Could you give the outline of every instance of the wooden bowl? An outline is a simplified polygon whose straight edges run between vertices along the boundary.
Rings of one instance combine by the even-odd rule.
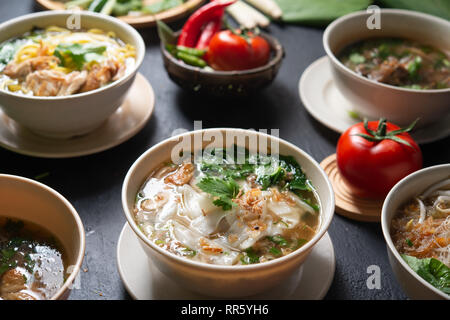
[[[259,34],[269,43],[272,52],[270,61],[265,65],[257,68],[239,71],[212,71],[189,65],[171,55],[166,49],[161,41],[161,49],[165,68],[170,78],[178,85],[182,88],[194,93],[216,97],[229,97],[234,98],[247,96],[269,85],[275,79],[285,54],[284,49],[277,39],[265,33]],[[179,36],[179,32],[175,34]]]
[[[150,15],[134,16],[130,15],[118,17],[121,20],[137,28],[144,27],[150,27],[155,26],[157,20],[161,20],[166,22],[170,22],[187,16],[203,4],[205,0],[189,0],[181,5],[165,11],[158,13],[154,15]],[[53,0],[36,0],[41,6],[49,10],[65,10],[63,2]],[[157,0],[146,0],[145,3],[150,4],[155,2]]]

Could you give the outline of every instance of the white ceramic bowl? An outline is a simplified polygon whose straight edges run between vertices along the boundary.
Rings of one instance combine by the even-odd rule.
[[[290,276],[303,263],[314,246],[326,232],[331,222],[334,212],[334,195],[332,187],[326,175],[317,162],[305,152],[293,145],[281,139],[254,131],[238,129],[208,129],[186,133],[166,140],[152,147],[136,160],[126,175],[122,190],[122,205],[128,222],[137,236],[142,247],[148,256],[162,273],[188,289],[209,296],[233,298],[247,296],[259,293],[271,288]],[[252,151],[257,152],[257,146],[253,144],[249,146],[248,142],[239,138],[250,137],[268,139],[268,145],[273,141],[279,144],[279,154],[292,155],[297,160],[317,190],[321,203],[321,222],[317,233],[309,242],[299,249],[283,257],[265,263],[240,266],[224,266],[202,263],[179,257],[153,244],[137,226],[134,219],[133,210],[137,193],[152,171],[162,163],[171,159],[171,152],[178,143],[184,139],[199,139],[200,144],[190,148],[194,153],[207,145],[217,147],[227,147],[236,143],[229,138],[225,139],[225,133],[238,137],[236,144],[248,148]],[[213,144],[209,144],[212,135],[222,135],[224,141],[220,142],[216,139]]]
[[[413,198],[419,195],[432,185],[446,178],[450,177],[450,164],[443,164],[422,169],[409,175],[397,183],[391,190],[387,196],[383,204],[381,221],[382,225],[383,234],[387,244],[388,258],[394,273],[407,295],[413,299],[450,299],[450,297],[430,284],[422,278],[408,266],[394,246],[390,233],[391,222],[397,211],[400,207]]]
[[[66,254],[66,264],[72,267],[67,270],[67,278],[64,284],[51,299],[67,299],[70,293],[74,281],[79,273],[84,256],[85,248],[85,234],[82,222],[76,211],[70,203],[60,194],[54,190],[43,184],[30,179],[11,175],[0,174],[0,216],[7,217],[33,223],[42,227],[47,230],[60,241]]]
[[[426,14],[405,10],[381,9],[381,29],[368,29],[366,24],[370,14],[363,11],[346,15],[336,20],[326,28],[323,38],[323,44],[331,65],[333,78],[339,90],[353,103],[351,108],[364,116],[375,119],[385,117],[390,121],[403,126],[412,123],[415,119],[420,118],[418,126],[423,126],[440,119],[450,112],[450,88],[438,90],[419,90],[403,88],[376,82],[357,74],[345,66],[338,60],[337,56],[346,46],[365,39],[375,37],[395,37],[416,40],[422,43],[431,45],[444,51],[450,52],[450,21]]]
[[[54,97],[32,97],[6,91],[0,89],[0,104],[4,112],[11,118],[34,132],[48,137],[67,138],[88,133],[101,125],[123,102],[129,89],[133,82],[138,69],[142,63],[145,52],[145,46],[142,38],[136,30],[120,20],[104,15],[83,11],[79,12],[81,29],[97,28],[107,31],[113,31],[121,40],[132,45],[136,48],[136,63],[133,69],[129,74],[114,82],[101,88],[88,92],[68,96]],[[29,31],[34,27],[42,28],[53,25],[65,27],[67,19],[72,16],[74,12],[64,11],[47,11],[22,16],[8,21],[0,25],[0,43]]]

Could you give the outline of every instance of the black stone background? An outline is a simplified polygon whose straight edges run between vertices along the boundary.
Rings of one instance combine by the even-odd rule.
[[[144,129],[130,140],[110,150],[93,155],[69,159],[43,159],[24,156],[0,148],[0,172],[33,178],[45,172],[51,173],[41,181],[63,194],[74,206],[80,214],[88,234],[86,253],[83,268],[89,271],[81,273],[81,290],[74,290],[70,299],[130,299],[120,279],[116,265],[116,247],[119,234],[126,221],[122,211],[120,194],[123,180],[127,171],[137,157],[154,144],[168,138],[174,130],[179,128],[192,129],[194,120],[202,120],[204,128],[216,127],[259,128],[280,128],[280,137],[293,143],[310,154],[319,162],[334,152],[339,135],[323,126],[308,114],[301,103],[298,92],[298,81],[303,71],[315,60],[325,55],[322,42],[323,29],[299,26],[271,24],[269,32],[280,40],[286,51],[286,57],[275,81],[270,87],[248,100],[236,102],[217,101],[198,99],[184,92],[171,82],[164,69],[159,48],[159,40],[154,28],[140,29],[147,47],[145,59],[140,71],[151,83],[156,95],[156,104],[153,116]],[[335,278],[325,299],[407,299],[392,273],[387,256],[385,244],[380,224],[357,222],[335,215],[329,231],[336,252],[336,267]],[[0,22],[39,10],[33,0],[18,0],[14,1],[0,0]],[[449,138],[422,146],[425,166],[450,162]],[[369,290],[366,285],[368,265],[378,265],[381,269],[381,290]],[[180,22],[174,28],[182,26]]]

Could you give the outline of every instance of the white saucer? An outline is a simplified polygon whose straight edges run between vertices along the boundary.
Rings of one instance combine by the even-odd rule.
[[[117,260],[119,273],[126,289],[134,299],[143,300],[207,300],[212,298],[191,292],[181,287],[161,273],[145,254],[130,226],[126,223],[119,237],[117,249]],[[266,293],[246,298],[246,299],[271,300],[315,300],[322,299],[326,294],[334,278],[335,266],[335,257],[333,245],[327,232],[313,249],[308,258],[295,274],[282,284]]]
[[[332,76],[330,64],[327,55],[315,61],[305,70],[300,79],[299,84],[300,97],[307,111],[318,121],[335,132],[343,133],[348,127],[362,121],[354,118],[349,115],[352,110],[352,102],[342,95],[336,86]],[[416,142],[421,143],[429,143],[446,137],[450,135],[450,114],[440,121],[420,129],[413,131],[412,135]]]
[[[14,152],[26,155],[47,158],[66,158],[87,155],[103,151],[118,145],[129,139],[139,132],[149,120],[154,108],[155,100],[153,89],[150,84],[143,75],[137,74],[136,78],[122,106],[118,108],[116,112],[108,118],[104,124],[99,128],[90,133],[79,137],[68,139],[52,139],[36,135],[5,115],[0,108],[0,146]]]

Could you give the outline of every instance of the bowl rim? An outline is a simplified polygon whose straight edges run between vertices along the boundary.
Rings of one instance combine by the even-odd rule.
[[[343,16],[330,23],[325,30],[322,39],[324,48],[327,55],[333,64],[338,67],[341,72],[345,72],[345,74],[350,76],[355,79],[363,82],[367,85],[375,87],[380,87],[400,92],[407,92],[419,94],[436,93],[434,94],[450,93],[450,88],[440,89],[414,89],[395,86],[375,81],[362,76],[346,67],[336,56],[329,46],[330,34],[336,27],[352,19],[368,15],[367,11],[358,11]],[[431,23],[442,24],[447,24],[450,30],[450,22],[442,18],[425,13],[401,9],[380,9],[380,13],[402,16],[409,16],[415,18],[428,19]]]
[[[436,288],[426,281],[421,277],[406,263],[397,250],[394,245],[390,234],[390,227],[391,221],[395,214],[393,214],[389,222],[387,221],[388,217],[387,209],[388,205],[392,198],[394,198],[396,194],[398,189],[404,185],[409,183],[413,180],[421,176],[426,175],[431,171],[437,171],[446,169],[449,170],[450,168],[450,163],[446,164],[436,165],[424,168],[417,171],[405,177],[396,184],[391,190],[386,197],[382,207],[381,219],[381,223],[383,235],[386,243],[389,250],[400,264],[406,270],[420,283],[425,286],[436,294],[446,299],[450,299],[450,296],[446,294],[440,290]]]
[[[133,164],[128,171],[124,180],[122,187],[122,207],[128,223],[138,238],[154,251],[174,262],[189,267],[194,267],[208,271],[216,271],[232,273],[233,272],[244,272],[268,269],[294,259],[301,254],[312,249],[328,230],[334,216],[335,202],[335,198],[332,186],[325,172],[315,160],[311,156],[301,149],[286,140],[263,133],[251,130],[232,128],[212,128],[187,132],[171,137],[160,142],[143,153]],[[128,209],[127,202],[127,196],[128,186],[135,169],[155,151],[164,145],[172,142],[176,139],[178,139],[196,134],[200,134],[212,132],[231,131],[239,134],[251,132],[254,134],[266,137],[269,139],[274,139],[280,143],[284,144],[295,153],[299,153],[315,167],[326,183],[327,192],[330,197],[331,211],[328,215],[322,212],[322,220],[319,229],[312,239],[307,242],[304,246],[282,257],[262,263],[243,265],[217,265],[194,261],[186,258],[180,257],[152,243],[137,226],[132,214]]]
[[[80,247],[73,270],[70,275],[65,281],[63,285],[59,289],[49,300],[58,300],[68,289],[71,290],[70,286],[72,286],[77,276],[79,275],[84,258],[85,251],[86,247],[85,232],[83,224],[81,219],[75,208],[73,206],[67,199],[58,192],[50,187],[38,181],[20,176],[8,174],[0,174],[0,179],[4,179],[18,182],[31,185],[45,191],[49,193],[55,197],[67,208],[76,224],[80,239],[79,243]]]
[[[224,77],[227,76],[234,76],[249,75],[258,73],[272,68],[281,62],[285,55],[285,50],[283,46],[278,39],[273,36],[261,31],[258,35],[268,40],[271,49],[275,54],[271,58],[268,63],[262,66],[255,68],[243,70],[222,71],[211,69],[213,70],[206,70],[203,68],[198,67],[189,65],[178,59],[172,56],[166,49],[163,41],[160,41],[160,48],[163,55],[166,58],[172,63],[178,66],[191,72],[195,72],[204,75],[208,76],[215,75]],[[179,31],[175,32],[175,35],[179,35],[181,31],[180,29]],[[223,29],[222,31],[227,29]]]
[[[63,100],[75,99],[95,94],[109,89],[113,87],[121,85],[126,82],[136,74],[141,65],[142,65],[146,50],[144,40],[137,30],[121,20],[102,14],[93,12],[85,11],[54,10],[52,11],[45,11],[32,13],[24,15],[11,19],[0,24],[0,33],[5,27],[10,27],[21,22],[37,18],[44,19],[49,16],[69,16],[75,14],[80,14],[81,16],[88,16],[100,20],[106,21],[120,28],[130,35],[137,43],[138,58],[137,58],[132,70],[127,74],[121,78],[102,87],[83,93],[73,94],[66,96],[29,96],[4,90],[0,90],[0,95],[5,95],[28,100],[60,101]],[[1,42],[8,41],[7,39]]]

